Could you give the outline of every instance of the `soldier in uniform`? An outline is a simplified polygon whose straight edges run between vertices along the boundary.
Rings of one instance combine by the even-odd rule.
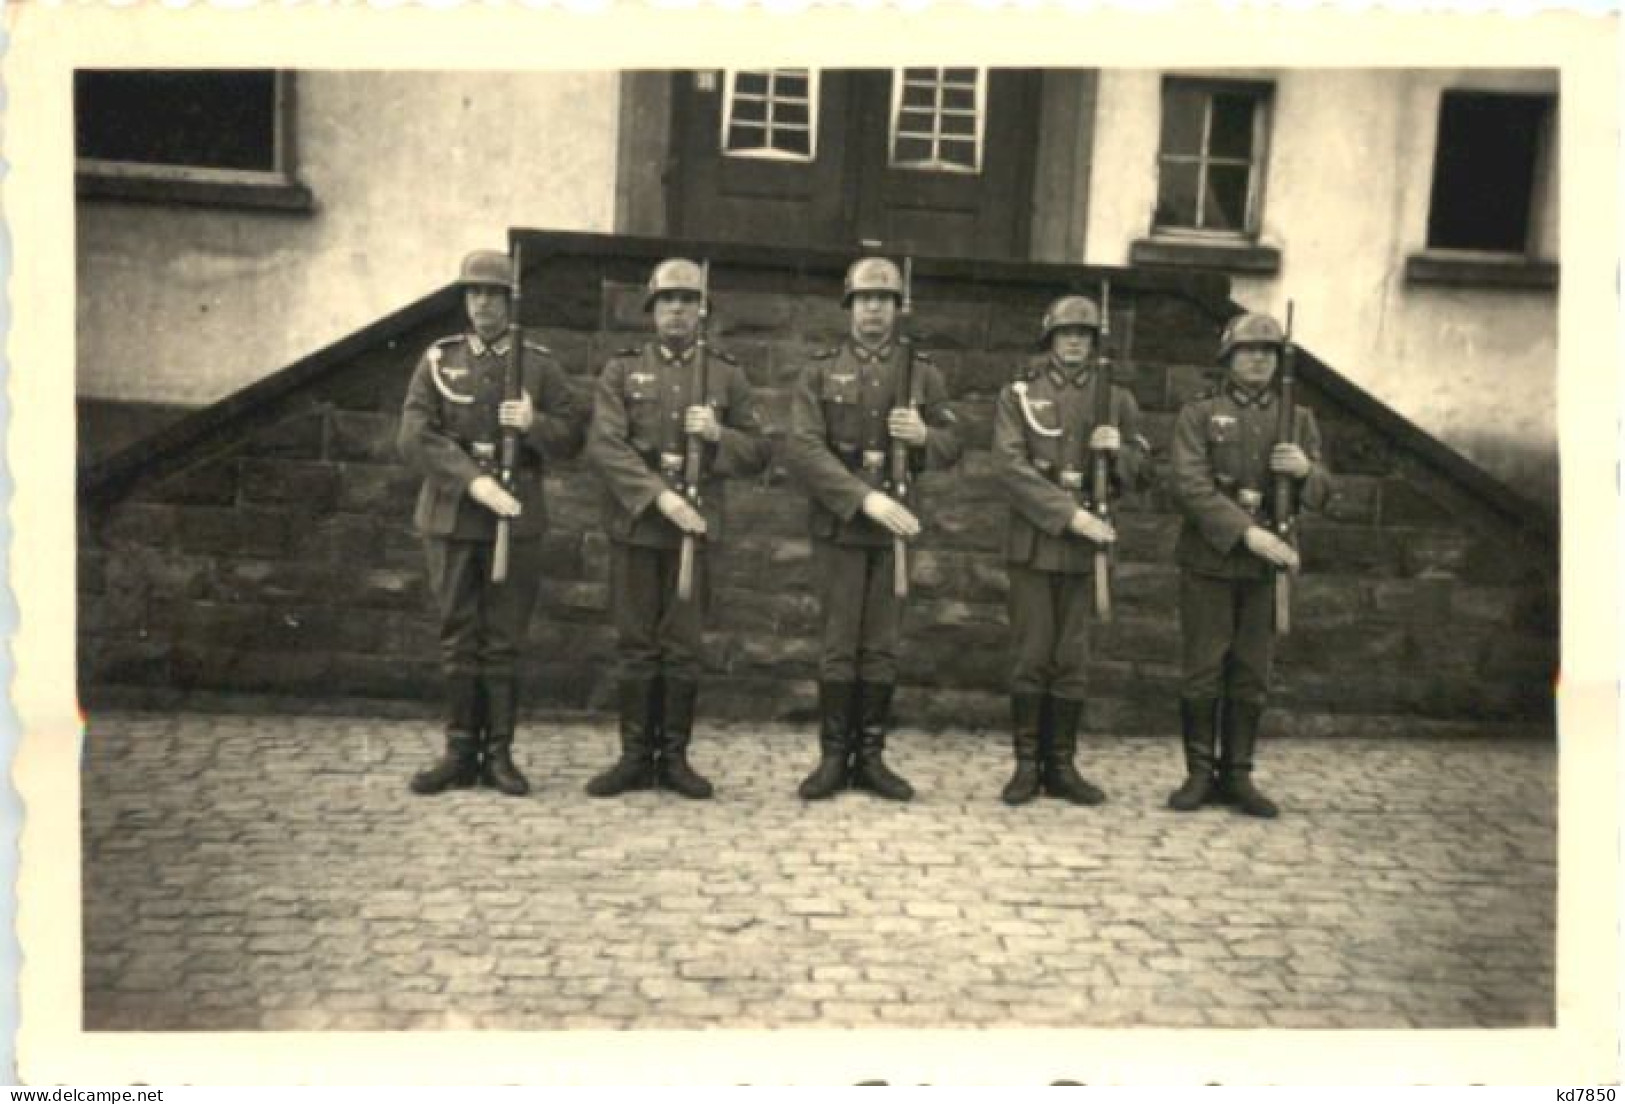
[[[1298,569],[1298,552],[1270,530],[1265,500],[1274,475],[1286,475],[1297,481],[1299,503],[1316,510],[1330,498],[1330,477],[1321,462],[1321,439],[1311,410],[1298,406],[1294,444],[1277,441],[1278,391],[1272,386],[1284,340],[1280,325],[1269,315],[1250,313],[1233,318],[1222,334],[1218,359],[1227,372],[1213,392],[1185,405],[1176,420],[1171,451],[1172,491],[1184,518],[1175,553],[1181,568],[1180,613],[1183,643],[1183,685],[1180,705],[1187,779],[1169,798],[1171,808],[1189,812],[1212,800],[1232,804],[1252,817],[1275,817],[1279,810],[1251,781],[1257,736],[1265,703],[1273,649],[1273,571]]]
[[[992,451],[999,483],[1011,500],[1006,549],[1009,578],[1008,607],[1013,639],[1011,694],[1015,770],[1001,797],[1008,805],[1024,804],[1043,792],[1084,806],[1103,803],[1106,794],[1079,774],[1074,759],[1087,679],[1094,556],[1099,547],[1116,541],[1115,528],[1094,512],[1087,495],[1092,450],[1112,453],[1111,482],[1115,490],[1142,489],[1150,477],[1149,446],[1139,432],[1139,409],[1130,391],[1111,384],[1108,369],[1092,356],[1101,324],[1096,303],[1080,296],[1064,296],[1050,305],[1042,320],[1043,355],[1024,364],[1002,390],[997,403]],[[1110,386],[1110,424],[1094,424],[1096,387]]]
[[[849,783],[893,800],[908,801],[914,794],[908,782],[889,769],[883,756],[898,668],[898,648],[903,604],[894,591],[894,539],[917,537],[921,527],[912,502],[899,501],[887,467],[893,439],[907,444],[911,472],[951,467],[964,449],[940,371],[923,353],[913,352],[913,387],[908,403],[897,403],[898,379],[908,352],[897,340],[896,327],[903,290],[899,269],[889,260],[868,257],[853,264],[846,275],[843,304],[850,312],[850,338],[817,356],[803,369],[792,397],[792,430],[787,443],[787,465],[809,492],[811,529],[821,605],[821,656],[819,669],[820,761],[798,791],[804,799],[825,799]]]
[[[482,781],[508,795],[523,796],[530,788],[511,757],[517,706],[516,656],[525,636],[539,586],[541,538],[546,525],[543,485],[544,452],[569,457],[580,450],[586,424],[586,406],[574,397],[563,372],[545,347],[525,339],[520,356],[521,397],[504,402],[503,385],[510,352],[509,319],[513,275],[507,254],[478,250],[464,259],[459,278],[471,331],[437,340],[419,359],[407,390],[397,444],[403,459],[424,476],[413,519],[425,547],[429,581],[438,606],[440,647],[447,697],[446,749],[440,760],[411,779],[412,791],[429,795]],[[519,431],[521,445],[511,493],[496,478],[500,439],[505,428]],[[491,581],[497,518],[510,519],[510,559],[504,582]]]
[[[586,785],[588,794],[602,798],[659,784],[689,798],[710,798],[714,786],[687,761],[697,696],[704,619],[709,596],[709,548],[723,540],[724,477],[746,477],[762,472],[771,456],[757,405],[742,367],[723,351],[698,349],[702,277],[699,265],[684,259],[667,259],[653,268],[643,305],[653,316],[657,339],[619,353],[608,361],[597,384],[586,458],[604,482],[603,518],[610,545],[611,602],[617,634],[620,758]],[[685,441],[690,434],[703,437],[699,511],[684,496]],[[692,598],[683,602],[677,592],[683,535],[695,536]],[[706,393],[699,394],[698,356],[706,356]]]

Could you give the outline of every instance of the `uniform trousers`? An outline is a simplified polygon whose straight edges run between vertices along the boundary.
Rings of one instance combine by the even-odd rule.
[[[820,680],[827,682],[846,683],[895,684],[898,676],[898,653],[904,602],[894,592],[894,554],[892,546],[850,546],[814,540],[814,566],[818,574],[821,631]]]
[[[1010,686],[1012,694],[1044,694],[1081,702],[1087,695],[1087,671],[1090,658],[1089,622],[1093,604],[1092,574],[1048,572],[1015,565],[1009,565],[1008,609],[1013,641],[1013,662]]]
[[[490,540],[425,537],[423,541],[429,580],[439,613],[439,640],[442,668],[447,677],[484,677],[488,679],[512,679],[537,596],[541,577],[541,541],[538,536],[510,540],[508,572],[504,583],[492,583],[491,571],[495,542]]]
[[[1181,572],[1180,613],[1183,648],[1183,697],[1187,700],[1227,699],[1237,703],[1264,704],[1273,655],[1273,579],[1233,579],[1203,575],[1187,570]]]
[[[678,599],[677,586],[680,569],[680,548],[652,548],[615,541],[610,542],[610,579],[612,618],[617,632],[617,649],[621,680],[643,680],[665,676],[678,681],[697,682],[702,661],[703,629],[710,598],[709,559],[704,541],[694,542],[692,599],[686,602]]]

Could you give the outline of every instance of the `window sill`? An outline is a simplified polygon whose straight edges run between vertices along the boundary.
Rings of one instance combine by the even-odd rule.
[[[1199,268],[1254,275],[1274,274],[1280,270],[1281,254],[1277,248],[1241,241],[1224,241],[1202,242],[1155,238],[1136,239],[1131,245],[1130,262],[1136,264]]]
[[[1557,289],[1559,281],[1559,265],[1555,262],[1534,260],[1526,257],[1489,254],[1475,256],[1466,254],[1421,252],[1406,258],[1405,278],[1408,284],[1469,288],[1502,288],[1548,290]]]
[[[263,181],[221,181],[127,176],[81,171],[76,175],[76,195],[81,198],[111,199],[150,203],[253,209],[294,213],[312,213],[315,209],[314,196],[308,187],[294,180],[269,177]]]

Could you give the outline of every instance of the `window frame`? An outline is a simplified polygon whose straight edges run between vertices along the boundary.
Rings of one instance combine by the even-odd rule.
[[[1545,173],[1551,154],[1552,130],[1558,107],[1558,96],[1554,94],[1470,87],[1441,88],[1435,117],[1434,140],[1428,186],[1428,201],[1423,224],[1423,252],[1440,257],[1498,259],[1533,258],[1540,234],[1538,214],[1545,197]],[[1443,146],[1446,104],[1453,97],[1460,99],[1522,101],[1538,106],[1539,114],[1528,167],[1530,175],[1528,202],[1522,214],[1524,221],[1521,246],[1514,249],[1487,248],[1468,245],[1437,245],[1433,243],[1435,208],[1439,187],[1440,153]]]
[[[721,109],[719,113],[719,129],[718,146],[720,157],[790,164],[814,164],[817,160],[820,123],[821,70],[816,68],[800,69],[724,69],[721,74]],[[807,81],[808,135],[808,153],[802,154],[767,146],[751,149],[730,149],[729,136],[732,126],[738,76],[743,73],[764,73],[768,75],[769,85],[765,101],[769,108],[768,117],[764,122],[766,140],[771,142],[775,124],[772,116],[774,77],[780,72],[804,74]],[[784,129],[797,130],[801,127],[790,123]]]
[[[88,157],[75,157],[76,194],[83,197],[220,206],[235,206],[305,212],[315,209],[312,193],[297,177],[297,127],[296,72],[270,69],[274,79],[272,169],[232,169],[199,165],[182,165]]]
[[[1156,187],[1151,216],[1151,230],[1153,237],[1215,243],[1256,242],[1261,232],[1273,115],[1275,83],[1268,80],[1171,75],[1164,75],[1159,92],[1159,135],[1156,153]],[[1240,158],[1212,158],[1209,151],[1212,121],[1212,101],[1215,94],[1247,94],[1254,100],[1252,154],[1245,163],[1249,169],[1246,206],[1241,230],[1161,223],[1157,215],[1161,206],[1164,165],[1169,162],[1198,165],[1197,207],[1199,222],[1206,199],[1204,184],[1210,164],[1242,165]],[[1160,142],[1161,121],[1170,88],[1177,86],[1196,90],[1203,94],[1203,123],[1200,153],[1195,155],[1165,153]]]
[[[891,103],[888,122],[887,166],[889,170],[911,172],[935,172],[959,176],[980,176],[984,168],[989,72],[987,67],[959,66],[924,67],[894,68],[891,75]],[[975,73],[974,98],[974,131],[973,135],[974,165],[969,167],[941,159],[900,161],[897,156],[897,145],[900,134],[906,80],[909,68],[934,70],[936,74],[935,88],[939,94],[939,103],[933,106],[933,151],[939,153],[942,139],[941,121],[947,109],[941,106],[940,99],[945,73],[949,68],[969,68]]]

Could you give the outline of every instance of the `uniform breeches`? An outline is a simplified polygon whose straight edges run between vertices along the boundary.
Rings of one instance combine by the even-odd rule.
[[[820,600],[821,634],[820,680],[830,682],[896,683],[903,602],[894,593],[894,556],[892,547],[849,547],[815,540],[814,549]]]
[[[1010,689],[1013,694],[1049,694],[1059,698],[1081,701],[1087,694],[1087,672],[1090,656],[1089,623],[1093,606],[1092,575],[1037,571],[1013,565],[1009,567],[1008,609],[1013,641],[1013,660]]]
[[[472,676],[501,679],[514,678],[517,657],[525,638],[541,580],[541,540],[534,538],[511,540],[507,576],[501,585],[491,581],[494,541],[425,537],[423,541],[429,579],[439,613],[439,638],[442,668],[447,677]]]
[[[1264,704],[1273,654],[1273,580],[1234,580],[1204,576],[1184,570],[1180,585],[1180,612],[1183,648],[1183,697],[1188,700],[1226,698],[1238,702]]]
[[[612,614],[617,634],[617,650],[622,680],[655,678],[663,675],[686,681],[697,681],[701,662],[703,628],[710,595],[708,555],[703,541],[695,542],[692,600],[679,600],[677,593],[681,549],[644,547],[612,541],[610,545],[610,579]]]

